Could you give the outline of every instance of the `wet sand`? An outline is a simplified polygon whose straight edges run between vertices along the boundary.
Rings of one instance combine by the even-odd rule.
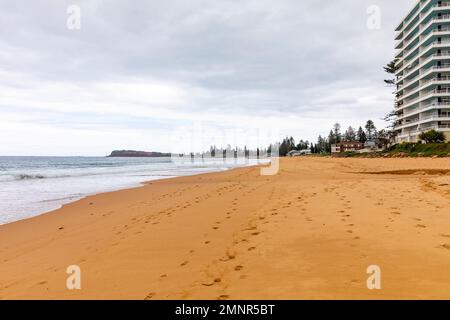
[[[279,173],[274,176],[261,176],[259,167],[241,168],[230,171],[157,181],[138,188],[91,196],[47,214],[0,227],[0,299],[323,299],[450,299],[450,159],[356,159],[298,158],[282,159]],[[67,290],[66,284],[68,265],[78,265],[81,269],[81,290]],[[366,268],[377,264],[381,269],[381,290],[368,290],[366,283],[368,276]]]

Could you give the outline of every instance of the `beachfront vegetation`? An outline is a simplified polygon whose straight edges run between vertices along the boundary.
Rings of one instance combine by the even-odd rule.
[[[436,156],[441,157],[450,155],[450,143],[402,143],[394,146],[387,150],[386,154],[394,156],[402,156],[421,157],[425,157]]]
[[[443,132],[437,131],[433,129],[429,131],[421,133],[419,136],[419,138],[427,143],[442,143],[446,141],[446,138]]]
[[[405,142],[403,143],[397,144],[389,148],[384,151],[371,153],[367,153],[345,152],[334,155],[340,157],[359,157],[364,158],[371,157],[369,158],[380,157],[390,158],[423,157],[446,157],[450,156],[450,143],[409,143]]]

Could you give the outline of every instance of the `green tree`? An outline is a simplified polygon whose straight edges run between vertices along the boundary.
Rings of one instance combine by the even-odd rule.
[[[322,153],[326,153],[328,149],[328,143],[327,139],[324,138],[320,135],[319,135],[317,144],[316,145],[315,151],[320,154]]]
[[[377,133],[377,138],[376,140],[378,145],[384,148],[386,148],[389,144],[391,140],[390,131],[385,129],[383,129]]]
[[[389,124],[387,128],[387,135],[390,140],[394,140],[397,135],[397,130],[396,132],[395,127],[398,121],[398,117],[402,113],[395,108],[387,113],[384,117],[384,121],[388,122]],[[392,76],[395,74],[399,67],[397,65],[398,59],[394,59],[394,60],[390,62],[385,66],[383,68],[385,72]],[[389,86],[397,86],[396,78],[390,79],[385,79],[384,82]],[[393,94],[397,94],[394,91]]]
[[[376,132],[376,128],[374,122],[372,120],[368,120],[365,126],[367,138],[369,140],[373,140],[375,138]]]
[[[356,139],[361,142],[363,142],[363,143],[367,141],[367,139],[364,131],[361,126],[360,126],[356,134]]]
[[[333,131],[334,130],[331,130],[328,136],[328,141],[330,144],[334,144],[337,143],[337,140],[335,135]]]
[[[309,149],[309,141],[303,141],[302,138],[298,144],[297,143],[296,149],[299,150],[304,150]]]
[[[349,126],[344,135],[344,140],[347,141],[355,141],[356,139],[356,133],[353,127],[351,126]]]
[[[335,123],[333,127],[333,132],[335,139],[336,143],[337,143],[341,142],[342,138],[341,131],[341,125],[339,123]]]
[[[433,129],[429,131],[421,133],[419,136],[419,139],[423,140],[427,143],[442,143],[446,141],[446,138],[444,133]]]
[[[286,137],[282,142],[280,145],[279,150],[279,155],[283,157],[287,155],[290,151],[295,150],[296,146],[295,145],[295,141],[293,137]]]
[[[398,69],[398,66],[396,66],[398,59],[394,59],[394,60],[390,62],[385,66],[383,68],[385,72],[389,74],[394,75]],[[395,86],[396,84],[396,80],[394,79],[385,79],[384,82],[389,85]]]

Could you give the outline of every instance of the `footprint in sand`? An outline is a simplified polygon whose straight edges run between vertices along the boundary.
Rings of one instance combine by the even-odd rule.
[[[182,266],[182,267],[187,265],[189,262],[190,261],[185,261],[179,265]]]
[[[226,252],[226,260],[224,261],[233,260],[236,258],[236,252],[232,249],[228,249]]]
[[[145,300],[149,300],[153,298],[156,294],[157,293],[151,292],[153,293],[149,293],[144,299]]]
[[[235,267],[234,270],[237,271],[241,271],[243,268],[243,266],[239,265]]]
[[[212,282],[209,282],[211,283],[202,283],[203,286],[210,287],[214,285],[216,283]]]
[[[419,224],[415,226],[418,228],[426,228],[428,227],[422,224]]]

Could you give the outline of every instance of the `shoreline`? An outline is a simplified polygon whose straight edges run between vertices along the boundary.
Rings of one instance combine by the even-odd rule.
[[[128,186],[119,187],[108,190],[91,193],[79,196],[75,196],[70,195],[64,198],[60,199],[53,199],[45,200],[45,202],[55,202],[59,200],[74,199],[65,203],[63,202],[55,208],[49,210],[45,210],[39,213],[28,216],[7,222],[3,223],[0,223],[0,227],[6,225],[17,222],[29,219],[53,212],[61,209],[65,206],[92,196],[99,195],[105,193],[117,192],[119,191],[138,188],[144,187],[146,184],[162,180],[173,179],[183,177],[199,175],[213,173],[219,173],[225,171],[233,170],[237,168],[241,168],[257,166],[266,165],[263,163],[259,164],[250,164],[239,166],[227,168],[228,167],[214,169],[214,170],[197,173],[190,174],[186,175],[176,176],[159,177],[153,180],[145,180],[131,184]]]
[[[447,211],[450,191],[450,176],[432,170],[450,170],[450,163],[445,159],[359,159],[296,158],[280,160],[280,172],[274,176],[259,176],[259,168],[263,164],[180,177],[150,181],[142,186],[89,196],[48,213],[0,226],[0,299],[279,299],[450,299],[450,276],[444,267],[450,263],[450,231],[447,226],[450,215]],[[383,276],[383,291],[366,289],[366,268],[371,265],[380,265]],[[66,289],[67,266],[78,265],[82,273],[82,290]],[[407,175],[398,171],[408,169]]]

